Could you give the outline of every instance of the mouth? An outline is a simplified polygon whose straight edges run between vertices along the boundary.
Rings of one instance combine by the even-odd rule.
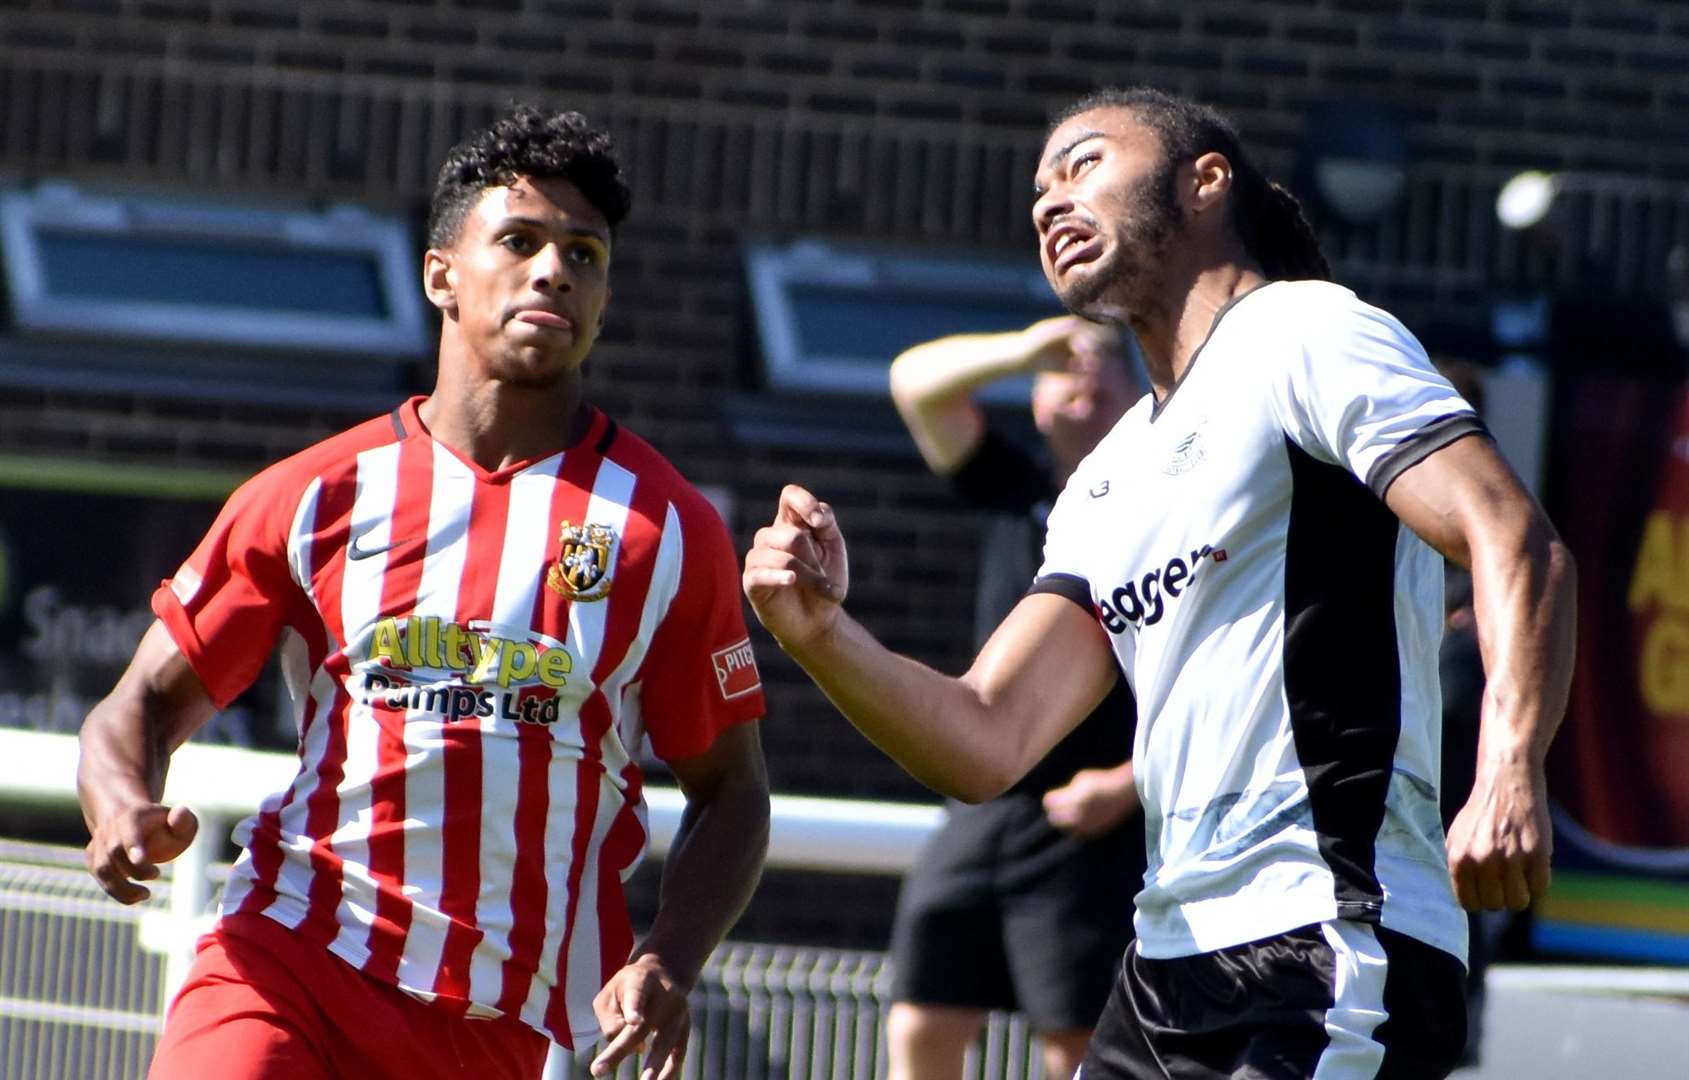
[[[512,320],[543,328],[564,331],[572,331],[575,325],[568,317],[548,309],[538,308],[527,308],[516,311]]]
[[[1095,257],[1101,250],[1101,237],[1093,231],[1076,223],[1064,222],[1051,230],[1045,241],[1046,256],[1053,272],[1060,273],[1078,263]]]

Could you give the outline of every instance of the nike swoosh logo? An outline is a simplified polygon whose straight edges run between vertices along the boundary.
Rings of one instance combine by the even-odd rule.
[[[348,545],[347,552],[348,558],[352,560],[360,560],[387,552],[400,545],[403,541],[394,541],[379,547],[361,547],[359,543],[369,535],[365,533],[354,537]]]

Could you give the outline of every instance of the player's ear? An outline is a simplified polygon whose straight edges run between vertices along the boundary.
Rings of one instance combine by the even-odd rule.
[[[457,312],[455,268],[451,253],[439,249],[431,248],[424,253],[423,282],[425,292],[430,302],[446,315],[455,316]]]
[[[1187,213],[1201,214],[1224,202],[1231,186],[1232,178],[1232,167],[1230,161],[1221,153],[1211,151],[1201,155],[1192,163],[1190,180],[1183,188],[1182,193]]]
[[[606,288],[604,298],[599,310],[597,320],[597,332],[601,332],[605,324],[609,307],[612,297],[612,291],[607,285]]]

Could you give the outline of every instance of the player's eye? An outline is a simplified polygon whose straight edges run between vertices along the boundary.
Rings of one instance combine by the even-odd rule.
[[[1076,156],[1073,160],[1070,170],[1070,175],[1078,176],[1100,160],[1100,151],[1091,150]]]
[[[499,240],[500,244],[515,253],[520,254],[531,254],[536,248],[532,238],[522,233],[512,233],[506,235]]]
[[[570,246],[567,256],[573,261],[581,265],[594,266],[600,262],[600,254],[595,246],[583,243]]]

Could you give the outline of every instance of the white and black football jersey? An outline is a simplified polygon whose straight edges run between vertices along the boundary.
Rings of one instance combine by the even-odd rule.
[[[1389,511],[1381,496],[1403,469],[1483,426],[1397,319],[1327,282],[1275,282],[1256,289],[1224,308],[1181,381],[1164,401],[1139,401],[1074,473],[1053,511],[1035,591],[1064,594],[1096,614],[1140,702],[1134,753],[1148,832],[1149,867],[1135,918],[1143,956],[1165,958],[1215,950],[1335,918],[1376,922],[1464,958],[1466,923],[1450,888],[1437,794],[1441,729],[1437,658],[1443,623],[1443,559]]]

